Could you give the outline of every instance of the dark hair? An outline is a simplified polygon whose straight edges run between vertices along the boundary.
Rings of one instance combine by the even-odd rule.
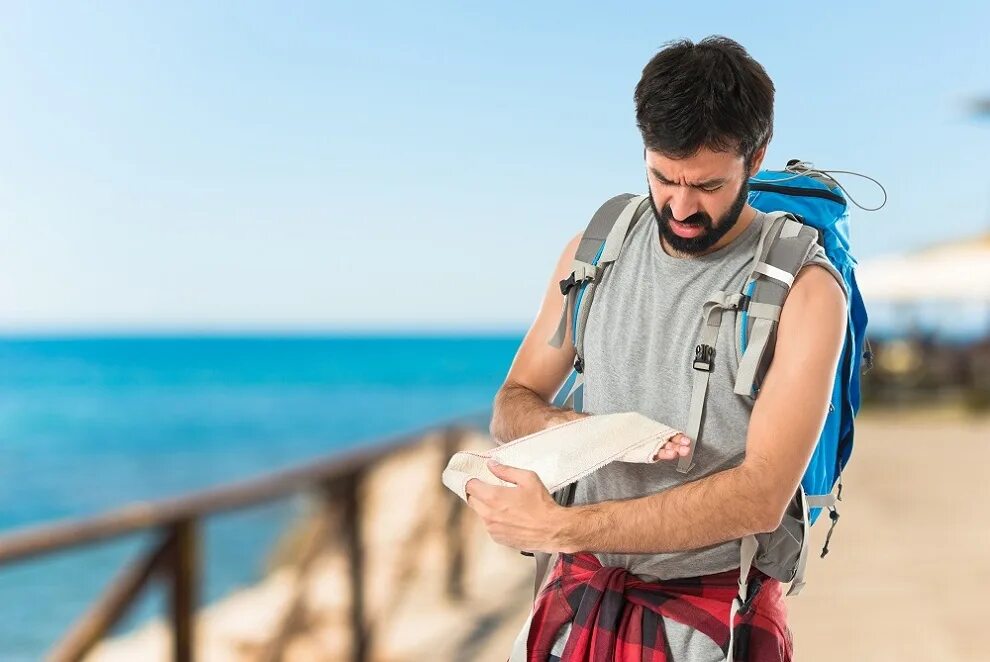
[[[742,46],[733,40],[722,36],[710,36],[695,44],[688,40],[676,41],[665,46],[645,67],[634,94],[637,122],[646,148],[676,159],[690,157],[703,147],[721,152],[735,150],[749,163],[755,152],[769,141],[772,134],[774,87],[764,68],[750,56]]]

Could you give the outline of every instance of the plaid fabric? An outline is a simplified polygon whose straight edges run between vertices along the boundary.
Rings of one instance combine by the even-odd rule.
[[[536,602],[527,645],[527,662],[548,662],[556,633],[567,621],[574,623],[560,662],[688,662],[673,659],[666,641],[662,619],[672,619],[705,634],[727,653],[729,640],[729,615],[732,602],[738,591],[738,570],[699,577],[653,582],[642,581],[624,568],[604,567],[592,553],[561,554]],[[735,636],[735,659],[739,662],[791,662],[793,653],[780,583],[755,569],[750,574],[748,599],[737,617]]]

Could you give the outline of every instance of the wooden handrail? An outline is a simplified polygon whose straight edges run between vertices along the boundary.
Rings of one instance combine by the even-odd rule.
[[[107,589],[54,648],[47,654],[46,659],[50,662],[66,662],[81,659],[97,644],[102,637],[126,612],[140,592],[161,568],[170,561],[175,541],[173,537],[167,537],[154,544],[152,548],[118,575]]]
[[[460,417],[444,424],[357,449],[345,451],[284,470],[174,498],[133,504],[99,515],[31,527],[0,536],[0,566],[145,530],[158,531],[157,543],[123,570],[46,657],[59,662],[81,661],[125,614],[146,586],[156,577],[167,581],[174,662],[193,662],[195,654],[194,639],[195,613],[199,588],[199,531],[202,520],[216,513],[248,507],[313,490],[343,505],[343,531],[352,595],[350,620],[353,632],[352,659],[356,662],[366,662],[371,649],[371,638],[364,607],[362,528],[357,493],[366,471],[378,460],[417,443],[432,434],[441,433],[439,442],[446,456],[456,451],[460,436],[467,430],[487,427],[488,411]],[[453,504],[445,526],[450,566],[448,591],[455,600],[462,594],[463,550],[457,534],[460,503]],[[276,641],[267,656],[278,656],[282,641]]]
[[[142,530],[171,526],[178,522],[226,511],[245,508],[311,489],[347,476],[398,450],[418,441],[429,434],[445,428],[478,428],[482,414],[474,414],[455,419],[441,426],[402,436],[366,447],[344,451],[283,470],[174,498],[148,502],[139,502],[99,515],[25,528],[11,533],[0,535],[0,565],[25,558],[38,556],[72,547],[119,537]]]

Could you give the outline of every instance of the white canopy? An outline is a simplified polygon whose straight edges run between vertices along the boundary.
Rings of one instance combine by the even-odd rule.
[[[882,257],[863,262],[857,267],[856,277],[865,301],[899,303],[926,302],[950,302],[990,304],[990,232],[972,239],[940,245],[912,254]]]

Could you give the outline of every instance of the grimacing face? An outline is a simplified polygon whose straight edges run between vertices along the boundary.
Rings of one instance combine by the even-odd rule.
[[[716,152],[703,147],[695,155],[682,159],[673,159],[653,150],[646,150],[647,176],[653,208],[658,223],[660,235],[671,248],[679,253],[694,255],[702,254],[709,251],[736,226],[746,206],[749,176],[759,170],[766,148],[761,148],[754,156],[751,167],[747,169],[743,157],[736,152]]]

